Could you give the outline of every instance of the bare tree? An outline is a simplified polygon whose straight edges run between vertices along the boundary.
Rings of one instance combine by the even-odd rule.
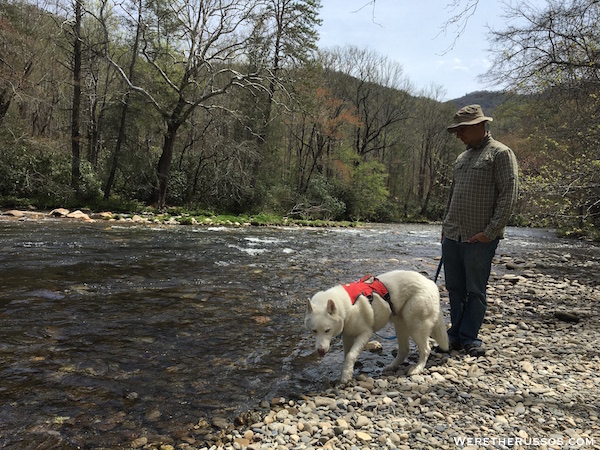
[[[479,5],[479,0],[451,0],[446,6],[446,8],[450,14],[449,18],[440,26],[440,35],[453,34],[454,38],[452,42],[443,53],[448,53],[454,48],[457,42],[464,33],[468,25],[469,21],[475,14]]]
[[[43,47],[36,45],[38,41],[38,33],[45,28],[44,23],[45,15],[42,10],[24,2],[1,2],[0,7],[0,50],[0,124],[2,123],[14,99],[22,94],[31,83],[31,79],[39,56],[43,53]]]
[[[527,2],[518,3],[507,10],[507,28],[492,32],[492,50],[495,55],[494,64],[485,75],[485,79],[491,82],[503,82],[518,90],[528,90],[536,92],[552,87],[584,82],[596,83],[600,81],[600,51],[598,47],[600,40],[600,2],[596,0],[574,0],[568,3],[556,0],[549,0],[545,6],[537,7]]]
[[[535,7],[526,2],[517,3],[509,12],[510,22],[506,29],[494,31],[495,62],[486,75],[487,80],[508,82],[513,89],[530,94],[527,98],[536,102],[522,107],[524,114],[530,114],[529,122],[536,127],[530,141],[543,151],[537,153],[539,176],[531,179],[529,185],[534,185],[538,191],[532,197],[543,195],[559,206],[553,214],[557,220],[578,220],[577,226],[583,228],[586,223],[600,224],[600,154],[598,122],[600,115],[600,28],[600,0],[573,0],[567,3],[555,0],[549,0],[545,6]]]
[[[73,35],[73,90],[71,124],[71,139],[72,159],[71,186],[77,191],[79,188],[79,183],[81,175],[81,151],[80,128],[81,90],[81,75],[82,53],[81,28],[82,16],[82,0],[75,0],[74,6],[75,14],[75,19],[74,26],[72,31]]]
[[[109,174],[104,187],[104,198],[109,199],[110,195],[115,179],[122,148],[124,145],[126,137],[126,129],[131,97],[131,89],[127,89],[123,99],[117,139],[113,152],[110,165]],[[143,22],[142,23],[143,4],[143,0],[138,0],[134,2],[137,7],[137,14],[133,16],[133,29],[135,30],[127,77],[132,84],[135,80],[135,72],[136,64],[139,54],[139,49],[142,32]],[[106,20],[104,16],[104,8],[101,8],[99,17],[104,26],[105,36],[105,42],[109,42],[108,29],[106,26]]]
[[[200,1],[191,0],[171,2],[156,2],[149,4],[143,15],[143,32],[141,38],[140,55],[148,69],[155,73],[145,78],[146,86],[134,82],[123,68],[107,54],[109,60],[119,72],[131,90],[144,97],[150,106],[156,109],[164,119],[165,127],[162,150],[157,167],[157,179],[156,200],[159,207],[166,206],[169,173],[176,144],[178,131],[196,108],[223,108],[216,100],[236,87],[263,89],[268,83],[259,67],[250,68],[245,62],[245,51],[256,24],[252,17],[265,5],[254,0],[214,0]]]
[[[387,133],[393,126],[410,117],[410,105],[412,101],[408,93],[412,91],[412,86],[403,73],[403,69],[401,65],[373,51],[352,46],[334,49],[325,63],[326,69],[332,72],[340,72],[350,76],[345,83],[339,83],[334,88],[334,94],[343,99],[360,119],[360,124],[354,128],[354,146],[356,151],[363,159],[370,155],[374,155],[383,160],[386,149],[393,145],[393,138]]]
[[[419,215],[425,216],[430,209],[430,202],[432,198],[443,198],[444,191],[450,184],[449,174],[456,155],[452,150],[456,139],[446,131],[447,119],[454,113],[454,107],[441,101],[444,93],[440,87],[432,86],[421,98],[417,105],[417,119],[414,127],[418,137],[419,147],[414,153],[414,159],[418,167],[418,175],[415,181],[417,201],[421,204]]]

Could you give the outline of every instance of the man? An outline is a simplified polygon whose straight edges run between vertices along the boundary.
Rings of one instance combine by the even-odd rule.
[[[449,292],[451,324],[448,333],[450,348],[457,350],[462,349],[471,356],[485,356],[485,351],[478,336],[487,309],[486,288],[491,269],[491,265],[499,240],[504,237],[504,231],[517,200],[518,188],[518,165],[514,153],[505,145],[493,139],[485,125],[494,119],[484,116],[481,105],[469,105],[459,110],[454,116],[452,124],[446,128],[466,145],[466,151],[459,155],[454,166],[454,177],[442,229],[442,248],[446,285]]]

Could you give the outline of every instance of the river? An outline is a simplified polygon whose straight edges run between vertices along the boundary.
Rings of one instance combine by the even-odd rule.
[[[281,396],[292,398],[321,389],[338,378],[342,354],[340,344],[322,360],[314,355],[311,339],[302,327],[306,300],[316,291],[344,282],[398,268],[421,271],[433,278],[441,249],[438,225],[372,225],[359,228],[210,227],[121,225],[116,222],[85,223],[58,219],[37,221],[0,221],[1,250],[0,255],[0,446],[7,448],[120,448],[141,436],[182,436],[201,418],[223,417],[229,419],[265,399]],[[554,252],[557,258],[598,258],[597,246],[557,238],[551,231],[510,228],[497,253],[529,258],[535,252]],[[385,354],[371,356],[373,364],[364,364],[376,375],[392,356]]]

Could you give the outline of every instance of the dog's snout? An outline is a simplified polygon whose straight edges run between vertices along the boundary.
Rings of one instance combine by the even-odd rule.
[[[324,356],[326,352],[325,349],[321,348],[318,348],[317,350],[318,354],[322,357]]]

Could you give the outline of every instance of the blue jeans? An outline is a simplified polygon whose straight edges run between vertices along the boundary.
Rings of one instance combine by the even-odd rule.
[[[481,340],[477,337],[487,309],[486,288],[491,269],[491,265],[499,240],[498,238],[488,243],[477,242],[473,243],[461,242],[445,238],[442,243],[442,249],[446,286],[449,292],[451,325],[448,331],[450,344],[471,345],[481,346]]]

